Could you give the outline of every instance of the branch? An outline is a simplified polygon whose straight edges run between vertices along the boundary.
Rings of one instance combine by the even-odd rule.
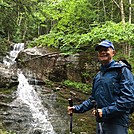
[[[112,0],[117,6],[120,10],[120,7],[118,3],[114,0]]]

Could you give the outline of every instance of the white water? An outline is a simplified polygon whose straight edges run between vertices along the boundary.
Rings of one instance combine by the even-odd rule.
[[[33,119],[33,120],[32,124],[33,128],[41,130],[43,133],[44,134],[55,134],[54,129],[53,131],[53,126],[52,126],[50,121],[49,120],[48,116],[48,112],[46,108],[44,108],[39,97],[38,96],[37,92],[35,91],[33,86],[31,85],[29,85],[28,81],[25,76],[21,73],[19,71],[18,75],[19,85],[18,84],[17,95],[17,99],[21,100],[26,104],[27,104],[30,109]]]
[[[30,134],[35,132],[34,131],[38,130],[43,134],[56,134],[54,130],[53,131],[53,126],[51,124],[48,114],[48,110],[42,106],[41,100],[38,96],[37,92],[35,91],[34,86],[30,85],[29,85],[28,81],[24,75],[22,74],[21,70],[18,70],[17,75],[18,73],[18,79],[19,83],[16,94],[17,94],[17,98],[13,101],[11,105],[14,105],[19,104],[15,102],[20,102],[26,104],[30,110],[31,114],[32,114],[32,118],[33,118],[31,123],[32,127],[31,128],[26,134]],[[17,43],[19,44],[15,44],[12,51],[11,50],[10,55],[3,59],[3,63],[9,67],[15,63],[15,59],[17,58],[18,53],[24,49],[24,43]]]
[[[13,50],[11,52],[10,50],[9,56],[8,54],[5,58],[4,56],[3,63],[9,67],[11,65],[15,63],[15,59],[16,59],[18,54],[19,54],[20,51],[24,50],[24,43],[18,43],[13,46]]]

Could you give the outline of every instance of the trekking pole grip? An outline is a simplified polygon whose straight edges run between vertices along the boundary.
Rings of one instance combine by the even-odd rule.
[[[96,120],[97,122],[101,122],[102,119],[99,114],[98,109],[98,108],[97,104],[95,100],[92,101],[92,102],[96,112],[95,116],[96,114]]]
[[[68,99],[69,105],[71,107],[73,107],[73,102],[72,97]],[[70,113],[70,116],[72,116],[72,113]]]
[[[73,102],[72,98],[70,98],[68,99],[69,103],[69,106],[72,107],[73,106]]]

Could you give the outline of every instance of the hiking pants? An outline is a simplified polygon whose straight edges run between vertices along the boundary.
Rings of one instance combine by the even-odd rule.
[[[102,123],[102,125],[103,133],[100,133],[99,126],[97,122],[97,130],[96,134],[128,134],[128,127],[123,126],[115,124],[110,124]]]

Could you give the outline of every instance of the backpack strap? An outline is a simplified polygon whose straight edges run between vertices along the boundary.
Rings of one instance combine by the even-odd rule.
[[[118,67],[118,77],[119,81],[120,81],[122,73],[122,68],[124,67],[120,67],[119,69]]]
[[[121,78],[122,72],[122,68],[127,66],[123,66],[119,68],[118,68],[117,72],[118,70],[118,77],[119,83]],[[134,108],[133,106],[130,110],[130,114],[132,114],[134,112]],[[128,67],[128,69],[129,69],[129,68]],[[131,70],[130,69],[130,71],[131,71]]]

